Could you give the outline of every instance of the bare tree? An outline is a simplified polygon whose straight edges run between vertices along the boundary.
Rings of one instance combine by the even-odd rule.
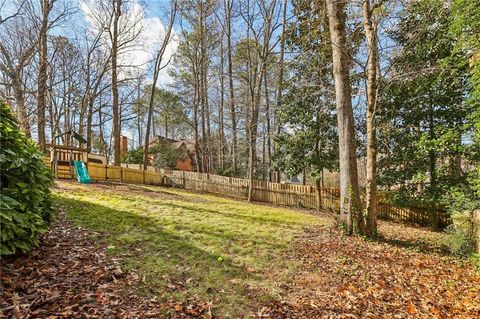
[[[224,118],[224,98],[225,94],[224,89],[225,91],[224,78],[224,55],[225,57],[224,50],[224,32],[222,31],[220,40],[221,44],[220,45],[220,64],[219,71],[220,93],[220,99],[218,111],[218,160],[219,166],[222,170],[224,169],[225,149],[225,143]]]
[[[155,96],[157,82],[160,71],[168,65],[170,61],[162,65],[163,59],[164,54],[167,47],[171,40],[171,35],[177,12],[177,1],[173,0],[171,4],[170,15],[169,20],[163,40],[160,49],[156,52],[155,57],[155,66],[154,64],[152,87],[150,94],[149,101],[147,117],[147,121],[146,132],[145,134],[143,168],[146,169],[148,164],[148,149],[150,134],[150,127],[152,122],[153,108]]]
[[[279,72],[277,86],[276,96],[275,129],[276,134],[279,134],[281,129],[281,124],[278,119],[278,111],[280,110],[283,91],[284,70],[285,48],[285,33],[287,21],[287,0],[283,1],[282,25],[281,40],[280,45],[279,68]],[[280,182],[280,171],[276,169],[275,174],[275,182]],[[269,175],[270,181],[272,178],[272,172],[270,172]]]
[[[329,25],[332,48],[333,72],[335,87],[339,142],[340,176],[340,221],[345,227],[346,234],[352,235],[354,230],[353,222],[356,221],[357,228],[360,233],[364,233],[364,226],[358,184],[355,136],[350,77],[349,72],[349,62],[346,31],[345,14],[344,10],[347,0],[327,0],[327,8],[329,19]]]
[[[119,22],[122,11],[122,0],[113,0],[113,23],[112,30],[109,34],[112,42],[111,53],[112,64],[111,71],[111,82],[113,105],[112,103],[113,125],[114,156],[114,165],[120,165],[121,156],[120,143],[120,134],[121,136],[120,127],[119,104],[118,79],[118,67],[119,33]]]
[[[92,42],[89,46],[92,55],[97,49],[100,60],[104,62],[96,66],[97,74],[95,79],[91,78],[90,89],[90,96],[86,93],[85,101],[89,99],[88,107],[87,126],[90,115],[94,112],[92,103],[105,87],[102,80],[110,70],[111,107],[112,125],[113,157],[115,165],[120,165],[120,141],[122,118],[119,113],[127,107],[123,103],[120,96],[122,84],[124,88],[139,77],[136,75],[139,64],[135,60],[125,61],[124,57],[133,50],[139,48],[139,41],[143,28],[141,21],[143,14],[143,10],[136,10],[134,3],[128,0],[91,0],[83,2],[87,8],[86,12],[94,34]],[[124,103],[137,91],[133,89],[125,92]],[[109,118],[105,116],[105,121]]]
[[[25,10],[27,15],[33,24],[33,27],[37,33],[38,40],[37,44],[38,62],[37,91],[37,130],[39,146],[41,150],[45,150],[46,144],[45,125],[46,127],[46,112],[48,89],[47,85],[48,59],[48,34],[50,30],[61,24],[71,15],[75,12],[75,9],[64,1],[58,0],[39,0],[39,7],[33,0],[25,1]]]
[[[229,96],[230,116],[231,120],[232,144],[232,172],[233,176],[237,176],[237,122],[234,97],[233,72],[232,49],[232,38],[231,27],[233,0],[224,0],[225,22],[225,34],[227,42],[227,55]]]
[[[0,25],[8,21],[9,20],[14,18],[22,14],[22,9],[26,1],[27,0],[23,0],[14,10],[14,11],[9,14],[10,15],[4,16],[0,15]],[[3,8],[4,8],[8,1],[4,0],[0,2],[0,12],[1,13]]]
[[[261,98],[262,84],[267,67],[267,62],[270,56],[273,45],[270,44],[274,32],[279,26],[278,5],[278,1],[271,1],[267,3],[263,1],[257,1],[251,6],[250,0],[245,3],[246,8],[240,13],[247,24],[248,30],[252,32],[253,39],[249,39],[247,34],[247,60],[249,94],[249,107],[247,125],[249,150],[248,165],[248,177],[249,181],[248,196],[248,201],[251,201],[253,197],[253,186],[256,163],[257,150],[256,145],[257,141],[259,112]],[[261,25],[259,30],[257,25],[256,12],[257,7],[261,20]]]
[[[107,88],[104,82],[105,77],[110,68],[111,56],[111,51],[102,50],[101,39],[103,32],[101,31],[94,36],[92,40],[89,40],[87,35],[87,47],[86,58],[84,67],[85,77],[85,90],[82,97],[82,109],[85,109],[87,113],[87,123],[86,127],[87,137],[87,148],[90,148],[92,144],[92,127],[95,102],[103,90],[107,89]]]
[[[28,25],[28,21],[24,19],[13,19],[0,26],[2,32],[0,32],[0,70],[6,77],[6,81],[0,84],[11,89],[13,94],[13,99],[15,102],[15,106],[21,129],[29,138],[31,136],[30,127],[30,123],[25,103],[25,69],[31,61],[35,53],[37,44],[36,39],[36,35],[32,32],[32,28]]]

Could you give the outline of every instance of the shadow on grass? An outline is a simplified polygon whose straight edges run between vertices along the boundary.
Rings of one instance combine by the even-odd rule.
[[[304,225],[304,222],[292,220],[285,221],[278,218],[271,218],[266,215],[262,216],[253,216],[247,212],[243,213],[234,213],[233,211],[225,212],[221,212],[217,210],[202,208],[192,207],[184,205],[180,205],[166,202],[163,205],[184,210],[192,211],[197,212],[204,212],[204,213],[220,215],[220,216],[239,220],[247,222],[265,224],[276,227],[284,228],[290,225]]]
[[[147,199],[150,205],[141,209],[153,211],[157,206],[162,209],[169,208],[173,209],[178,214],[182,214],[188,213],[192,216],[208,216],[207,220],[213,220],[212,216],[217,216],[222,222],[242,227],[247,226],[251,229],[270,228],[277,230],[291,231],[292,226],[299,229],[305,225],[305,221],[296,220],[287,214],[281,214],[269,212],[262,214],[253,212],[254,207],[242,208],[243,203],[238,203],[238,207],[233,210],[231,206],[236,204],[235,202],[229,203],[207,202],[203,202],[191,201],[189,197],[181,198],[183,203],[190,203],[188,204],[177,204],[175,199],[166,199],[153,197]],[[253,241],[261,245],[266,245],[270,249],[285,249],[287,245],[283,242],[279,242],[277,238],[261,235],[255,232],[246,234],[234,227],[225,228],[217,226],[213,221],[210,225],[194,219],[191,226],[189,223],[175,223],[175,227],[196,234],[204,234],[211,237],[216,237],[221,240],[225,241],[234,239],[236,241],[251,242]],[[108,198],[120,200],[124,202],[137,203],[144,201],[146,199],[139,197],[128,197],[121,193],[111,193]],[[155,216],[159,219],[163,218],[162,211],[157,214],[150,217],[153,221],[159,222]],[[119,211],[129,213],[128,208]],[[210,207],[216,207],[211,209],[203,207],[207,205]],[[203,223],[200,228],[199,223]],[[135,194],[141,196],[143,194]]]
[[[131,212],[108,207],[108,203],[101,205],[55,195],[55,202],[65,209],[67,217],[72,220],[78,225],[100,232],[105,242],[114,247],[108,252],[121,256],[127,256],[123,263],[126,267],[136,269],[146,277],[146,290],[158,295],[174,297],[182,301],[191,296],[198,295],[207,300],[220,299],[219,306],[227,312],[238,313],[249,309],[248,305],[256,301],[249,297],[247,286],[252,282],[259,282],[265,279],[258,273],[249,271],[243,266],[236,264],[233,259],[206,250],[198,245],[187,236],[181,236],[173,229],[162,224],[162,220],[154,217]],[[208,239],[214,247],[220,243],[227,244],[233,235],[180,225],[184,229],[209,235]],[[184,210],[196,210],[191,207],[171,204],[173,207]],[[273,250],[281,247],[274,243],[264,243]],[[211,214],[217,211],[204,210]],[[245,223],[250,222],[246,218]]]
[[[95,184],[97,186],[108,190],[112,190],[112,186],[126,187],[126,190],[133,191],[140,193],[143,193],[143,195],[150,194],[158,194],[167,196],[172,198],[181,200],[188,199],[188,197],[165,189],[158,186],[151,185],[135,184],[118,183],[114,182],[102,181],[96,181]],[[120,191],[122,190],[116,189],[114,191]],[[155,187],[155,189],[152,188]]]

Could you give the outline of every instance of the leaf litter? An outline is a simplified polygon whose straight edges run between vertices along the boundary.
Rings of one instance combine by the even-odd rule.
[[[293,282],[280,299],[263,306],[258,312],[258,316],[264,318],[463,318],[480,318],[480,277],[468,262],[455,259],[446,255],[441,243],[442,234],[394,223],[380,222],[380,231],[385,237],[377,241],[370,241],[357,237],[344,237],[336,231],[325,227],[311,231],[300,239],[300,243],[288,258],[301,259],[301,265],[294,277]]]
[[[371,241],[356,237],[345,237],[328,227],[319,227],[309,230],[297,239],[297,243],[285,257],[300,261],[300,267],[296,269],[291,283],[282,283],[282,291],[274,301],[258,302],[253,312],[259,318],[480,318],[480,278],[469,264],[449,257],[440,244],[441,234],[393,223],[380,222],[380,231],[384,236],[383,240]],[[194,296],[181,303],[171,298],[164,300],[148,297],[138,291],[146,282],[133,270],[125,270],[120,267],[121,259],[106,254],[107,250],[115,247],[104,247],[97,242],[102,235],[86,229],[75,226],[60,212],[52,228],[43,238],[40,247],[27,254],[1,260],[0,318],[222,318],[220,314],[212,314],[214,304]]]
[[[107,248],[95,242],[102,235],[76,226],[66,219],[63,212],[59,212],[56,220],[49,232],[43,236],[40,246],[27,254],[2,259],[0,277],[1,281],[0,292],[0,318],[47,318],[51,319],[62,318],[212,318],[211,304],[193,297],[182,303],[169,299],[161,302],[154,298],[143,296],[138,289],[143,283],[139,275],[132,270],[125,271],[120,268],[120,260],[105,253]]]

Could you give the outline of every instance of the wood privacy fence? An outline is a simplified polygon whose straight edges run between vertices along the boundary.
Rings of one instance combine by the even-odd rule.
[[[321,188],[318,195],[316,187],[304,185],[275,183],[262,181],[254,181],[253,200],[256,201],[282,205],[315,209],[320,201],[320,208],[336,212],[340,211],[340,190],[337,188]],[[223,195],[246,199],[248,195],[248,179],[235,178],[203,173],[188,172],[171,170],[162,170],[163,178],[162,184],[166,185],[198,191]],[[436,223],[438,227],[442,228],[450,224],[450,218],[448,214],[445,210],[436,208],[430,209],[423,207],[399,207],[389,204],[380,202],[377,207],[378,217],[385,220],[392,220],[428,226]]]
[[[171,186],[202,192],[228,196],[246,200],[248,194],[248,179],[228,177],[211,174],[172,170],[158,170],[151,169],[143,170],[135,168],[89,163],[88,168],[89,174],[92,180]],[[319,194],[314,186],[274,183],[262,181],[254,181],[253,200],[256,201],[288,206],[315,209],[319,202],[322,209],[338,212],[340,205],[340,191],[336,188],[321,188]],[[385,203],[378,203],[378,217],[381,219],[398,221],[417,224],[424,226],[431,226],[433,219],[437,221],[439,227],[444,227],[450,224],[450,218],[445,210],[437,209],[429,209],[422,207],[399,207]]]

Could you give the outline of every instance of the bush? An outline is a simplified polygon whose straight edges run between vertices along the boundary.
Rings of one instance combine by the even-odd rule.
[[[445,198],[445,202],[451,215],[453,224],[448,227],[447,231],[449,238],[447,243],[452,253],[459,256],[466,256],[475,252],[477,247],[478,233],[480,227],[479,222],[475,217],[475,212],[480,211],[480,168],[476,168],[469,173],[469,177],[466,184],[461,187],[452,188]]]
[[[447,240],[447,244],[452,254],[461,257],[465,257],[475,252],[477,243],[476,242],[478,227],[478,223],[470,212],[464,211],[466,212],[457,212],[452,215],[452,219],[453,223],[447,227],[446,231],[448,235]]]
[[[0,255],[7,255],[26,251],[39,243],[38,235],[46,231],[48,225],[52,218],[51,198],[49,188],[52,180],[50,172],[43,162],[41,154],[33,141],[20,132],[17,121],[11,110],[4,102],[0,100],[0,227],[1,231],[0,240]]]
[[[157,147],[153,148],[152,152],[155,154],[154,161],[154,166],[161,169],[175,169],[176,167],[177,160],[183,161],[187,155],[187,150],[184,148],[178,148],[172,147],[171,143],[160,141]]]
[[[122,163],[133,164],[143,164],[144,158],[144,152],[143,148],[137,148],[139,149],[132,150],[127,152],[124,156],[122,160]]]

